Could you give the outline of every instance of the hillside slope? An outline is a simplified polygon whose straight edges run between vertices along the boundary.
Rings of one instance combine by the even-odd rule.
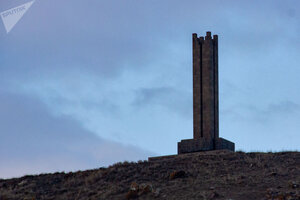
[[[147,161],[135,163],[118,163],[110,167],[72,173],[66,173],[44,174],[36,176],[26,176],[21,178],[4,180],[0,180],[0,200],[17,199],[73,199],[77,200],[90,199],[104,200],[109,199],[183,199],[191,200],[195,199],[200,200],[210,199],[243,200],[276,199],[285,200],[300,199],[300,152],[258,153],[250,153],[222,151],[213,151],[209,152],[202,152],[162,158],[149,162]]]

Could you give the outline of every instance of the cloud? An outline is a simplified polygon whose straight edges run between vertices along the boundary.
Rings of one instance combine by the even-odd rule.
[[[299,149],[298,136],[299,129],[298,122],[300,115],[300,105],[290,100],[285,101],[282,101],[271,103],[264,105],[261,104],[257,105],[242,103],[236,104],[222,109],[220,113],[220,125],[221,135],[225,135],[231,132],[236,133],[231,136],[233,141],[235,141],[237,149],[240,149],[248,151],[268,151],[297,150]]]
[[[225,109],[221,109],[221,114],[225,116],[230,116],[236,119],[245,120],[258,121],[264,123],[269,122],[275,119],[276,118],[281,118],[290,116],[294,116],[298,114],[299,114],[300,109],[300,105],[290,100],[285,100],[287,101],[283,101],[274,103],[270,103],[264,106],[259,105],[261,106],[250,104],[236,104],[233,106],[229,106]]]
[[[266,110],[263,112],[266,114],[292,114],[296,112],[299,112],[300,108],[300,105],[293,102],[289,100],[274,104],[270,104]]]
[[[58,171],[83,170],[81,169],[95,168],[108,165],[118,161],[145,159],[152,154],[134,146],[128,146],[102,139],[91,132],[86,130],[75,120],[68,116],[55,117],[49,114],[48,108],[38,100],[28,96],[23,96],[1,91],[0,94],[0,138],[0,158],[1,162],[0,169],[0,177],[3,178],[19,176],[27,174],[32,174]]]
[[[183,138],[190,138],[192,134],[192,52],[191,33],[196,32],[201,35],[210,30],[214,34],[219,34],[220,98],[221,119],[222,129],[230,134],[221,136],[232,140],[244,134],[239,132],[247,128],[250,137],[257,138],[261,132],[271,134],[270,130],[263,129],[255,119],[263,122],[274,107],[268,105],[272,102],[282,102],[286,101],[299,102],[299,45],[299,1],[254,1],[257,3],[240,1],[205,1],[193,0],[188,3],[179,0],[154,2],[136,1],[103,1],[41,0],[36,2],[8,36],[0,25],[0,88],[4,88],[18,96],[26,94],[32,99],[38,99],[48,106],[48,112],[55,115],[55,119],[70,116],[79,121],[74,126],[80,125],[103,138],[126,144],[136,144],[157,153],[176,153],[176,142]],[[25,0],[2,0],[1,11],[27,2]],[[274,121],[271,116],[268,128],[283,123],[278,119]],[[298,121],[293,124],[288,124],[291,132],[297,129]],[[18,121],[37,126],[34,121],[26,122],[26,117]],[[276,147],[276,143],[267,139],[269,145]],[[277,118],[281,114],[274,114],[273,118]],[[23,137],[15,134],[12,138]],[[17,112],[17,108],[9,110]],[[77,142],[71,143],[78,147]],[[237,140],[237,144],[243,143]]]
[[[191,118],[192,116],[192,95],[187,92],[175,89],[171,87],[158,87],[154,88],[142,88],[136,91],[136,96],[132,104],[136,107],[140,109],[145,109],[145,107],[158,106],[168,109],[169,112],[173,112],[187,118]]]
[[[299,104],[297,104],[290,100],[285,100],[287,101],[283,101],[276,103],[271,103],[267,105],[263,108],[256,106],[252,105],[246,106],[246,108],[250,114],[249,117],[254,121],[265,124],[272,124],[278,120],[279,120],[279,123],[284,121],[285,120],[290,118],[290,119],[294,118],[299,115],[300,108]]]

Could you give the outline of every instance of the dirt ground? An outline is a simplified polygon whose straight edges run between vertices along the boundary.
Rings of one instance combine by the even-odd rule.
[[[142,161],[137,163],[129,162],[117,163],[107,168],[101,168],[93,170],[65,173],[43,174],[36,176],[25,176],[20,178],[4,180],[0,180],[0,200],[8,200],[12,199],[19,200],[26,199],[30,200],[49,199],[79,200],[94,199],[98,200],[139,199],[155,199],[206,200],[218,199],[231,200],[258,200],[262,199],[285,200],[300,200],[300,152],[256,153],[233,152],[227,151],[211,151],[209,152],[201,152],[176,156],[163,157],[150,162],[148,161]]]

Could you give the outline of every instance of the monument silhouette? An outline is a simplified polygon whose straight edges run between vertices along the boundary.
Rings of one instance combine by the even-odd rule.
[[[182,141],[178,143],[178,154],[202,151],[213,150],[226,149],[234,151],[235,147],[234,143],[219,137],[219,100],[218,77],[218,36],[214,35],[212,39],[211,32],[207,32],[205,37],[198,37],[196,33],[193,34],[193,139],[180,140]]]

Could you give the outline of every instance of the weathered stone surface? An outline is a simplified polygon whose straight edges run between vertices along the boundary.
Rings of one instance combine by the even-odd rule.
[[[178,154],[196,152],[203,151],[216,150],[220,150],[225,149],[233,151],[235,151],[235,144],[225,139],[221,138],[217,138],[213,140],[207,140],[204,138],[202,139],[193,139],[183,140],[180,142],[178,142]]]
[[[197,138],[195,139],[191,139],[183,140],[180,142],[178,142],[178,154],[185,153],[195,152],[202,151],[212,150],[214,149],[214,145],[213,140],[206,140],[205,138],[201,138],[197,139]]]
[[[214,142],[214,149],[217,150],[221,150],[225,149],[233,151],[235,151],[235,145],[234,143],[223,138],[218,138],[214,140],[215,144]]]

